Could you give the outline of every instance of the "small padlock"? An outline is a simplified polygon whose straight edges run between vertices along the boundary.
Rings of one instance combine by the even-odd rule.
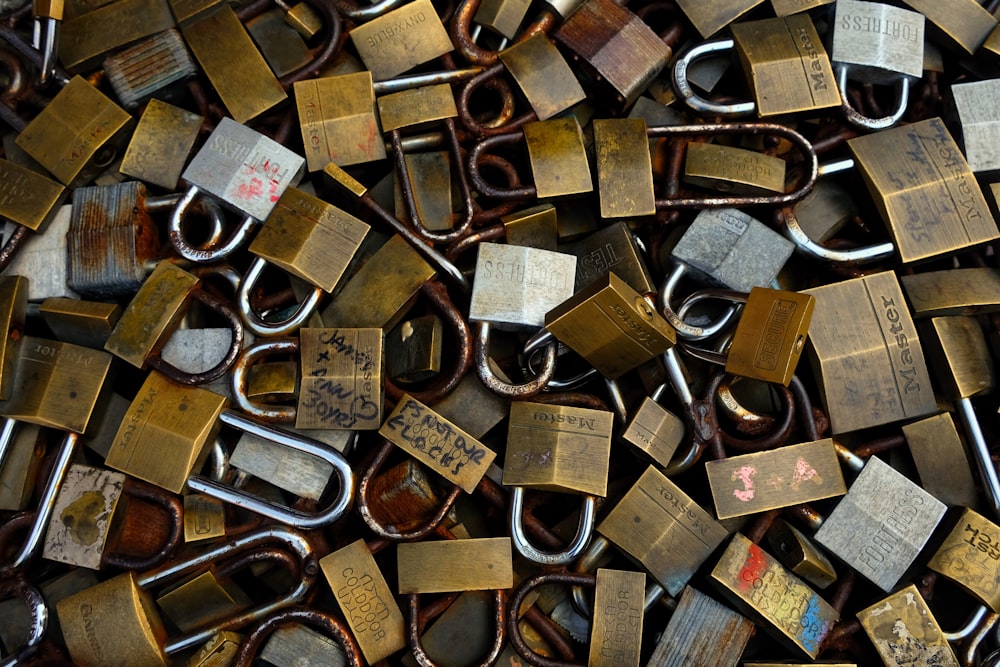
[[[670,667],[683,664],[696,664],[702,667],[730,667],[738,663],[754,630],[754,624],[748,619],[732,609],[690,586],[686,585],[666,627],[659,637],[647,667]],[[719,637],[725,637],[726,641],[720,642]]]
[[[121,316],[121,307],[116,304],[55,297],[45,299],[39,307],[39,313],[57,340],[97,349],[101,349]]]
[[[281,79],[309,65],[313,58],[305,41],[298,31],[285,20],[286,14],[280,6],[265,11],[245,22],[244,25],[255,45],[273,73]]]
[[[956,582],[995,612],[1000,606],[1000,527],[971,509],[965,508],[954,527],[928,563],[928,567]]]
[[[231,666],[243,641],[243,635],[229,631],[221,631],[212,635],[196,653],[190,657],[185,667],[227,667]]]
[[[0,217],[11,222],[37,232],[43,232],[58,212],[68,192],[59,184],[44,176],[11,161],[0,158]]]
[[[158,596],[155,602],[161,613],[182,632],[189,632],[200,627],[217,623],[225,618],[234,616],[250,607],[252,602],[245,592],[229,578],[220,576],[210,567],[207,571]]]
[[[826,588],[836,581],[838,577],[833,565],[823,551],[817,547],[809,537],[787,522],[777,519],[767,531],[766,536],[772,553],[786,568],[818,589]]]
[[[532,35],[501,51],[498,58],[517,83],[539,121],[545,121],[585,99],[585,92],[563,56],[546,35],[541,33]]]
[[[429,379],[440,373],[443,335],[443,325],[440,317],[430,314],[407,320],[398,325],[385,336],[385,364],[386,374],[393,382],[407,384],[419,382]]]
[[[294,89],[307,166],[310,172],[321,170],[331,161],[341,167],[384,159],[386,155],[384,143],[380,138],[381,132],[375,108],[375,97],[371,72],[365,71],[296,82]]]
[[[107,57],[102,64],[107,79],[125,109],[134,110],[146,101],[155,106],[165,104],[158,99],[151,99],[154,94],[162,98],[171,92],[171,87],[195,75],[197,69],[180,34],[175,28],[171,28]],[[176,178],[172,184],[162,186],[172,190],[176,185]],[[136,174],[129,174],[137,178],[143,178]],[[183,159],[177,173],[183,166]],[[175,152],[177,146],[170,149]]]
[[[172,191],[176,189],[181,173],[201,129],[203,117],[157,99],[150,99],[146,106],[126,150],[119,169],[122,174]]]
[[[836,0],[771,0],[771,6],[777,16],[785,16],[796,13],[808,11],[824,5],[830,4]]]
[[[640,294],[656,292],[656,285],[645,262],[642,251],[627,224],[623,222],[617,222],[601,229],[581,240],[564,247],[560,250],[577,256],[575,291],[582,290],[597,279],[612,271]],[[512,243],[510,228],[507,229],[508,243]]]
[[[622,438],[634,445],[659,465],[664,466],[668,465],[684,436],[685,430],[683,421],[660,405],[652,396],[646,396],[622,432]],[[654,392],[654,396],[659,396],[663,391]],[[667,388],[661,385],[662,389]]]
[[[1000,158],[995,149],[995,139],[1000,131],[996,120],[989,110],[1000,93],[997,82],[992,80],[957,83],[950,87],[961,126],[962,143],[968,163],[973,172],[995,171],[1000,168]]]
[[[294,667],[304,661],[317,667],[342,667],[347,664],[344,653],[335,641],[301,623],[283,625],[270,636],[260,652],[260,659],[275,667]],[[320,610],[310,609],[306,613],[318,617],[324,615]]]
[[[949,506],[976,507],[978,503],[978,496],[968,455],[950,414],[944,413],[903,425],[902,430],[922,484],[929,493]]]
[[[479,5],[473,19],[477,26],[485,27],[500,35],[506,40],[514,40],[531,4],[528,0],[483,0]],[[474,41],[478,35],[478,27],[473,34]]]
[[[755,151],[713,143],[688,142],[685,154],[684,179],[687,183],[720,192],[748,195],[762,195],[785,192],[785,179],[786,163],[783,159]]]
[[[383,421],[383,331],[375,328],[325,328],[319,329],[307,328],[300,331],[301,382],[296,417],[296,428],[367,430],[379,429]]]
[[[380,81],[393,78],[421,64],[425,63],[453,50],[453,46],[447,32],[430,0],[413,0],[359,26],[350,32],[350,38],[363,62],[375,80]]]
[[[892,667],[917,664],[938,665],[945,667],[957,667],[961,664],[957,659],[947,639],[916,586],[911,584],[857,613],[859,621],[885,665]]]
[[[10,419],[5,419],[2,431],[0,431],[0,449],[3,453],[0,471],[0,510],[10,510],[19,511],[27,508],[33,494],[37,477],[45,454],[45,440],[39,426],[31,424],[20,424]]]

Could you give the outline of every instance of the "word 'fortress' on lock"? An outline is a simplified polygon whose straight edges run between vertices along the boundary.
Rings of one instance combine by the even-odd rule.
[[[63,662],[88,667],[418,664],[764,667],[775,665],[994,665],[1000,662],[1000,425],[994,365],[1000,339],[997,196],[1000,191],[1000,1],[676,0],[667,3],[603,0],[258,0],[3,0],[0,16],[0,544],[0,666]]]

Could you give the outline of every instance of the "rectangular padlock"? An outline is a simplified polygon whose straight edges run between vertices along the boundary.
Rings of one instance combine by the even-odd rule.
[[[538,199],[584,194],[593,190],[590,169],[580,125],[575,118],[560,118],[526,123],[523,128]]]
[[[181,493],[190,474],[200,469],[208,454],[207,444],[219,430],[218,418],[228,402],[225,398],[203,389],[176,384],[157,372],[151,371],[134,399],[116,435],[105,462],[108,467],[128,474],[175,493]]]
[[[594,119],[593,126],[601,217],[607,219],[653,215],[656,211],[651,162],[649,158],[648,141],[645,121],[641,119]]]
[[[939,665],[943,667],[957,667],[961,664],[957,659],[951,646],[916,586],[911,584],[857,613],[861,626],[874,645],[879,656],[887,667],[901,667],[905,665]]]
[[[719,519],[726,519],[838,496],[848,492],[832,438],[816,441],[784,446],[775,449],[706,462],[706,471]]]
[[[815,587],[821,589],[827,588],[838,579],[837,573],[829,558],[803,533],[785,521],[777,519],[767,531],[766,538],[773,554],[789,570]]]
[[[942,46],[952,49],[956,48],[970,55],[974,55],[997,25],[997,20],[979,3],[974,0],[957,0],[944,4],[928,0],[903,0],[903,4],[924,15],[936,28],[932,33],[934,40],[943,42]]]
[[[445,419],[479,439],[509,415],[509,401],[486,388],[476,375],[467,374],[454,390],[435,406],[435,411]]]
[[[300,331],[301,378],[295,428],[366,430],[377,430],[383,421],[383,334],[381,329],[373,328],[305,328]]]
[[[803,292],[817,297],[809,330],[808,344],[826,410],[830,417],[832,433],[837,434],[932,414],[937,408],[919,338],[894,273],[884,272],[807,290]],[[853,320],[845,323],[844,312],[856,313]]]
[[[197,628],[207,626],[245,610],[252,604],[250,598],[231,581],[217,577],[210,568],[201,574],[166,592],[156,598],[156,603],[164,617],[168,619],[183,632],[189,632]]]
[[[22,340],[10,398],[0,402],[0,415],[43,426],[82,434],[86,431],[95,407],[101,395],[111,363],[111,356],[105,352],[65,343],[25,335]]]
[[[965,507],[956,524],[928,563],[928,567],[954,581],[994,611],[1000,610],[1000,527],[973,510]]]
[[[848,144],[874,201],[891,232],[901,259],[905,264],[960,250],[996,239],[1000,234],[973,173],[941,119],[932,118],[920,122],[849,140]]]
[[[666,627],[659,637],[647,667],[736,667],[747,643],[754,632],[754,624],[748,619],[727,606],[690,586],[686,585]]]
[[[519,28],[531,4],[529,0],[484,0],[479,6],[473,18],[475,24],[486,27],[509,40],[513,40],[516,36]]]
[[[771,0],[771,5],[773,10],[777,16],[786,16],[791,14],[803,12],[835,2],[835,0]]]
[[[965,447],[960,438],[951,415],[947,413],[937,415],[903,425],[902,431],[915,464],[923,489],[949,506],[976,507],[978,503],[978,496],[970,462]]]
[[[577,256],[575,291],[582,290],[594,281],[612,271],[640,295],[655,292],[659,289],[654,282],[633,234],[625,222],[617,222],[601,229],[581,240],[561,248],[561,252],[568,252]],[[508,230],[508,242],[510,242],[510,234]]]
[[[924,18],[922,14],[878,2],[865,2],[857,0],[836,3],[831,52],[831,59],[835,65],[849,65],[849,78],[867,82],[886,84],[902,77],[921,78],[923,74]]]
[[[699,142],[689,142],[686,147],[684,170],[684,181],[693,185],[720,192],[753,196],[757,195],[784,194],[786,162],[782,159],[759,152],[724,145]]]
[[[43,543],[42,557],[53,561],[96,570],[100,569],[105,545],[109,537],[113,518],[126,478],[123,474],[94,467],[74,464],[69,468],[56,498]]]
[[[807,332],[815,305],[815,299],[812,295],[760,287],[754,287],[751,291],[735,331],[726,359],[725,371],[742,377],[777,383],[786,386],[790,383],[805,345]]]
[[[212,635],[187,661],[186,667],[230,667],[233,663],[239,648],[243,641],[243,636],[237,633],[229,631],[221,631]]]
[[[319,501],[333,473],[333,465],[307,453],[287,448],[276,448],[273,443],[249,433],[243,433],[233,450],[229,460],[231,466],[252,476],[265,481],[296,496]]]
[[[59,207],[44,233],[35,236],[30,243],[22,244],[19,250],[14,255],[5,271],[6,275],[30,276],[27,286],[28,301],[41,301],[47,298],[56,296],[72,298],[79,298],[78,294],[66,285],[68,266],[65,239],[69,229],[72,206],[64,205]],[[7,239],[16,227],[8,222],[3,229],[3,237]]]
[[[134,120],[130,115],[82,77],[75,75],[18,135],[15,143],[52,174],[55,178],[68,187],[73,188],[89,183],[114,160],[119,150],[127,141],[133,128]]]
[[[541,204],[501,217],[504,228],[506,240],[509,245],[526,246],[545,250],[556,251],[558,244],[558,224],[555,207],[550,204]],[[579,271],[579,261],[577,267]]]
[[[590,640],[589,667],[637,667],[640,663],[640,649],[642,641],[645,589],[645,574],[637,572],[601,568],[597,570],[594,603],[594,613]]]
[[[203,494],[189,493],[184,496],[184,542],[193,542],[225,536],[225,508],[222,501]]]
[[[373,664],[388,657],[405,647],[407,642],[404,618],[392,594],[368,547],[363,540],[358,540],[320,559],[320,566],[341,611],[369,664]]]
[[[710,575],[710,580],[727,599],[741,611],[754,618],[764,620],[763,628],[782,643],[802,652],[812,659],[817,657],[821,645],[839,618],[838,612],[795,576],[787,571],[771,556],[741,534],[736,533]]]
[[[1000,137],[1000,123],[990,111],[1000,96],[1000,82],[989,80],[953,84],[951,90],[961,126],[962,143],[969,166],[973,172],[994,171],[1000,168],[1000,152],[995,148]]]
[[[281,85],[252,41],[243,25],[229,5],[224,5],[210,14],[180,27],[186,43],[236,123],[245,123],[283,102],[287,97]],[[222,124],[229,119],[223,118]]]
[[[678,0],[677,4],[699,32],[703,38],[709,38],[744,14],[760,4],[764,0],[725,0],[721,2],[705,3],[698,0]]]
[[[533,248],[484,242],[479,244],[472,296],[469,311],[469,321],[488,321],[498,329],[535,331],[544,324],[546,313],[573,296],[576,265],[576,258],[571,255]]]
[[[443,333],[442,319],[436,315],[431,314],[404,321],[387,334],[385,340],[385,365],[386,373],[394,382],[406,384],[424,381],[440,373]]]
[[[428,151],[417,153],[405,153],[403,157],[408,175],[409,187],[415,206],[415,212],[424,228],[431,231],[446,231],[454,228],[453,202],[458,194],[453,188],[452,167],[449,151]],[[403,192],[402,179],[397,176],[394,180],[394,200],[396,217],[404,220],[409,213]]]
[[[62,185],[34,171],[9,160],[0,158],[0,218],[22,225],[34,231],[43,231],[59,210],[68,193]]]
[[[413,0],[351,30],[350,37],[361,59],[376,81],[391,79],[417,66],[428,62],[453,50],[452,42],[433,5],[430,0]]]
[[[311,172],[321,170],[331,161],[341,167],[384,159],[386,154],[375,106],[375,98],[371,71],[366,71],[295,82],[293,87],[308,169]]]
[[[649,573],[673,596],[677,596],[695,572],[727,536],[726,530],[662,473],[650,466],[597,527],[597,531],[644,566]]]
[[[61,27],[59,37],[59,59],[66,70],[72,73],[93,69],[104,55],[128,44],[174,27],[174,19],[167,0],[117,0],[110,4],[65,21]]]
[[[960,268],[937,271],[931,271],[900,276],[901,283],[911,306],[914,318],[982,314],[997,312],[1000,308],[1000,300],[997,296],[1000,291],[1000,271],[990,267],[979,267],[975,268]]]
[[[398,589],[400,594],[415,593],[430,593],[481,590],[505,590],[513,587],[514,583],[511,542],[509,537],[486,538],[400,543],[397,547]]]
[[[517,486],[561,492],[588,494],[604,497],[607,493],[608,473],[610,459],[612,430],[614,419],[612,413],[606,411],[521,401],[514,401],[511,406],[503,480],[504,486]]]
[[[103,66],[106,78],[125,109],[134,110],[146,101],[153,102],[153,94],[161,97],[172,95],[174,88],[197,73],[197,68],[178,30],[170,28],[104,59]],[[176,184],[176,179],[173,185],[163,186],[173,190]]]
[[[204,117],[156,99],[151,99],[147,104],[125,153],[119,170],[124,175],[159,186],[170,191],[175,190],[182,171],[201,129]]]
[[[537,33],[499,52],[499,58],[520,88],[539,121],[545,121],[566,110],[585,99],[586,95],[572,69],[556,47],[545,34]]]
[[[814,537],[818,543],[885,591],[890,591],[910,566],[929,539],[947,509],[945,505],[878,458],[873,456],[835,508],[822,524]]]
[[[20,424],[16,429],[11,441],[5,450],[3,464],[0,468],[0,510],[19,511],[27,509],[34,493],[36,478],[46,452],[46,439],[38,426],[31,424]]]
[[[646,395],[622,434],[622,438],[634,445],[659,465],[667,466],[685,434],[684,422]]]
[[[409,396],[404,394],[394,411],[390,414],[378,433],[436,472],[468,493],[472,493],[496,456],[494,452],[467,433],[456,427],[432,410]]]
[[[732,29],[736,50],[755,98],[758,116],[765,117],[807,111],[817,111],[840,105],[841,99],[830,61],[809,14],[795,14],[790,16],[734,23]]]
[[[278,7],[266,11],[246,21],[245,28],[273,73],[278,77],[283,77],[310,64],[312,56],[303,38],[294,28],[285,21],[286,13]]]
[[[337,286],[370,229],[369,225],[337,207],[294,187],[288,187],[248,248],[250,252],[329,293]]]
[[[304,159],[276,142],[225,116],[186,168],[181,177],[184,182],[216,198],[225,206],[241,214],[261,221],[266,220],[287,188],[296,185],[302,177]]]
[[[275,667],[294,667],[305,664],[317,667],[346,667],[347,663],[343,652],[336,641],[300,623],[287,625],[279,628],[269,637],[260,652],[260,659]]]
[[[556,338],[579,354],[608,379],[614,379],[670,349],[676,341],[676,332],[651,305],[613,272],[609,272],[546,314],[544,327]]]

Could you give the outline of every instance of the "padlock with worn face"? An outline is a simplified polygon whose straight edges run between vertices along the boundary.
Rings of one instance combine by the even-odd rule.
[[[894,272],[884,272],[804,291],[817,299],[809,329],[808,343],[814,368],[819,380],[823,402],[830,417],[832,433],[837,434],[932,414],[937,408],[919,338]],[[854,319],[845,321],[844,313],[855,313]]]
[[[272,71],[279,79],[287,76],[309,65],[312,60],[312,56],[302,36],[284,20],[285,13],[279,6],[265,11],[245,22],[245,26],[251,38]]]
[[[785,16],[811,10],[821,6],[830,4],[836,0],[770,0],[771,7],[777,16]]]
[[[652,172],[645,121],[641,119],[620,119],[596,119],[592,122],[598,175],[598,188],[601,216],[606,219],[654,215],[656,211]]]
[[[956,582],[995,612],[1000,608],[1000,527],[973,510],[965,508],[956,524],[928,563],[928,567]]]
[[[375,111],[375,97],[371,72],[366,71],[295,82],[294,89],[298,114],[308,168],[310,172],[321,170],[331,161],[341,167],[384,159],[386,154],[379,124]]]
[[[376,430],[382,425],[383,334],[382,329],[370,328],[353,329],[349,328],[307,328],[300,331],[301,383],[295,424],[297,428],[364,430]]]
[[[650,574],[673,596],[677,596],[695,572],[727,536],[727,530],[664,475],[650,466],[597,527],[598,532],[643,565]]]
[[[997,19],[979,3],[974,0],[956,0],[946,3],[935,2],[934,0],[903,0],[903,4],[924,15],[934,27],[932,31],[933,39],[951,50],[960,50],[969,55],[975,54],[997,25]]]
[[[642,638],[645,590],[645,574],[637,572],[601,568],[597,570],[594,605],[595,611],[592,624],[588,665],[592,667],[637,667],[640,663],[640,650]]]
[[[196,577],[156,597],[156,604],[165,618],[170,620],[181,632],[189,632],[197,628],[216,623],[228,617],[232,617],[250,607],[252,603],[249,597],[230,579],[218,576],[211,568]]]
[[[576,265],[576,258],[571,255],[528,247],[489,243],[479,243],[477,261],[469,314],[469,321],[487,321],[497,329],[535,331],[544,324],[546,313],[573,296]]]
[[[848,120],[854,124],[869,130],[884,129],[898,122],[906,111],[910,84],[923,76],[924,18],[922,14],[880,3],[857,0],[836,3],[831,53],[831,58]],[[895,84],[897,104],[893,112],[880,119],[867,118],[850,105],[846,84],[849,79],[874,84]]]
[[[53,99],[19,134],[16,144],[37,161],[63,184],[72,188],[88,183],[113,162],[118,152],[127,141],[133,129],[134,119],[83,78],[77,75],[71,79]]]
[[[1000,233],[972,171],[940,118],[932,118],[917,123],[853,139],[848,144],[875,203],[892,234],[901,259],[905,263],[927,259],[994,240]]]
[[[72,205],[58,206],[54,216],[43,233],[34,237],[31,243],[22,243],[3,271],[9,275],[31,276],[28,286],[28,301],[40,301],[50,297],[80,298],[78,294],[67,286],[68,267],[66,245],[66,237],[70,225]],[[26,229],[9,223],[3,226],[3,237],[12,242],[20,235],[26,239]]]
[[[905,665],[939,665],[943,667],[957,667],[961,664],[957,659],[948,640],[916,586],[912,584],[860,611],[857,615],[862,627],[874,645],[883,663],[890,667],[901,667]]]
[[[968,163],[973,172],[990,172],[1000,169],[1000,152],[996,150],[997,141],[1000,136],[1000,124],[990,110],[995,107],[995,102],[1000,96],[1000,81],[990,80],[956,83],[950,87],[961,126],[962,143]]]
[[[173,87],[181,87],[183,82],[196,74],[197,68],[186,47],[183,39],[177,29],[171,28],[107,57],[102,64],[106,78],[122,104],[128,110],[134,110],[147,101],[155,106],[165,104],[152,96],[165,97],[170,95]],[[162,186],[170,190],[176,186],[176,178],[172,184]],[[183,165],[183,160],[177,171],[178,176]],[[178,147],[167,149],[174,153]]]
[[[0,158],[0,218],[4,219],[37,232],[43,232],[58,212],[68,192],[58,183],[36,172],[11,161]]]
[[[169,191],[175,190],[183,168],[198,137],[204,117],[156,99],[151,99],[147,104],[125,153],[119,170],[124,175],[159,186]]]
[[[59,37],[59,59],[68,72],[75,73],[93,69],[105,55],[121,47],[174,27],[174,19],[167,0],[122,0],[69,19],[62,25]]]
[[[785,179],[786,163],[783,159],[755,151],[713,143],[689,142],[687,146],[685,156],[684,179],[687,183],[719,192],[747,195],[783,194],[785,190]]]
[[[560,118],[528,123],[522,127],[528,150],[537,198],[542,199],[585,194],[594,190],[581,128],[576,118]]]
[[[647,667],[669,667],[686,664],[696,664],[700,667],[731,667],[739,662],[747,643],[755,631],[753,622],[724,604],[690,586],[686,585],[666,627],[659,637]],[[719,641],[719,637],[725,637],[725,641]]]
[[[969,457],[956,429],[953,417],[946,412],[938,415],[909,423],[901,427],[922,485],[929,493],[949,506],[976,507],[979,501]]]
[[[705,3],[694,0],[679,0],[677,4],[704,39],[710,37],[762,2],[764,0],[727,0],[715,3]]]
[[[613,272],[609,272],[546,314],[545,319],[546,330],[580,355],[607,378],[614,379],[648,361],[670,348],[676,341],[675,331],[655,310],[647,301]]]
[[[428,62],[453,50],[452,42],[433,5],[429,0],[413,0],[351,30],[350,37],[361,59],[376,81],[391,79],[421,64]]]
[[[474,23],[479,26],[486,27],[508,40],[512,40],[516,37],[518,30],[526,15],[531,4],[529,0],[482,0],[473,18]]]
[[[414,594],[448,592],[471,590],[506,590],[513,587],[512,551],[510,537],[499,537],[402,543],[397,546],[398,590],[401,594]]]
[[[569,65],[556,47],[545,34],[539,32],[519,42],[500,52],[499,58],[521,89],[539,121],[545,121],[585,99],[586,95]]]
[[[0,400],[5,400],[10,398],[14,382],[22,339],[26,324],[27,306],[28,278],[15,275],[0,276],[0,383]]]
[[[684,421],[665,409],[651,397],[646,396],[626,426],[622,438],[634,445],[659,465],[667,467],[685,434]]]

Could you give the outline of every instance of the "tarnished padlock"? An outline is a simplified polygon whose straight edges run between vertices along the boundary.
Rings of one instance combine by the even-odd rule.
[[[153,95],[162,96],[169,94],[171,88],[195,75],[197,69],[179,32],[171,28],[107,57],[102,64],[107,79],[125,109],[134,110],[147,101],[154,106],[165,104],[158,99],[151,99]],[[162,186],[172,190],[176,185],[176,178],[172,184]],[[138,174],[130,174],[140,179]]]
[[[366,430],[377,430],[383,422],[383,331],[376,328],[359,328],[321,329],[307,328],[300,331],[301,378],[295,425],[299,428]]]
[[[133,128],[134,119],[83,78],[76,76],[67,83],[52,100],[18,135],[16,143],[67,187],[77,187],[91,181],[104,169],[111,164],[129,137]]]
[[[928,563],[928,567],[954,581],[995,612],[1000,606],[1000,541],[1000,527],[971,509],[965,507],[958,521]]]
[[[286,14],[280,6],[269,9],[246,21],[244,25],[253,42],[273,73],[281,80],[310,65],[313,58],[305,41],[295,28],[285,21]]]
[[[831,59],[837,78],[844,111],[849,122],[868,130],[885,129],[899,122],[907,108],[910,84],[923,76],[924,18],[922,14],[880,3],[857,0],[836,3],[831,53]],[[883,118],[875,119],[866,117],[851,106],[846,86],[848,79],[877,84],[894,83],[896,90],[896,109]]]
[[[479,27],[486,27],[501,36],[506,40],[514,40],[531,4],[528,0],[483,0],[479,5],[473,19],[476,26],[472,35],[474,41],[478,36]],[[506,45],[502,43],[501,48]]]
[[[1000,155],[996,150],[996,137],[1000,135],[1000,126],[990,110],[1000,93],[1000,88],[995,80],[990,80],[956,83],[950,88],[961,125],[961,137],[966,159],[973,172],[993,171],[1000,168]]]
[[[917,319],[929,317],[963,315],[994,312],[1000,309],[1000,301],[997,297],[997,291],[1000,287],[1000,272],[988,267],[963,268],[924,272],[900,276],[900,281],[912,307],[913,315]]]
[[[8,160],[0,158],[0,218],[36,232],[44,232],[59,211],[68,192],[61,185],[42,175]]]
[[[479,243],[478,254],[469,313],[469,321],[487,321],[500,330],[536,330],[544,324],[546,313],[573,296],[576,265],[576,257],[567,254],[527,247],[489,243]]]
[[[1000,233],[971,169],[941,119],[933,118],[917,123],[849,140],[848,144],[874,201],[894,238],[901,260],[907,263],[929,258],[996,239]]]
[[[287,99],[287,95],[256,47],[234,11],[229,6],[222,6],[214,11],[180,26],[185,42],[236,123],[244,123],[258,116]]]
[[[593,621],[591,632],[588,665],[595,667],[612,667],[618,665],[625,667],[638,667],[642,640],[645,590],[645,574],[638,572],[602,568],[597,570],[596,578]]]
[[[294,86],[296,103],[308,170],[311,172],[321,170],[331,161],[341,167],[384,159],[386,154],[375,109],[375,97],[371,72],[365,71],[296,82]]]
[[[443,329],[441,318],[434,314],[430,314],[407,320],[401,323],[385,336],[385,373],[394,382],[407,384],[426,380],[437,375],[441,368]]]
[[[4,332],[0,337],[0,400],[10,399],[12,392],[27,315],[27,295],[29,279],[22,276],[9,275],[0,277],[0,332]]]
[[[656,292],[656,285],[645,262],[642,250],[626,223],[619,222],[600,229],[581,240],[562,247],[561,251],[577,255],[575,291],[582,290],[594,281],[612,271],[640,294]],[[511,243],[511,232],[508,226],[508,242]]]
[[[937,415],[903,425],[902,430],[923,487],[934,496],[949,506],[976,507],[978,503],[978,496],[966,448],[959,436],[952,416],[947,413]]]
[[[150,99],[146,106],[124,155],[119,169],[122,174],[156,185],[171,191],[175,191],[182,171],[201,129],[203,117],[157,99]]]
[[[633,486],[597,526],[597,531],[618,547],[641,563],[672,597],[678,595],[689,580],[727,535],[727,530],[662,473],[650,466]]]
[[[68,72],[75,73],[92,69],[108,53],[139,40],[174,27],[174,19],[167,0],[124,0],[120,3],[113,3],[67,20],[62,25],[59,38],[59,59]]]
[[[18,236],[22,241],[27,239],[28,229],[22,226],[6,224],[3,233],[8,249],[11,243],[19,244],[15,253],[3,251],[6,256],[0,262],[9,261],[4,271],[11,275],[31,276],[28,285],[28,301],[40,301],[50,297],[78,298],[80,296],[67,286],[68,268],[65,237],[69,230],[72,208],[69,204],[58,207],[54,216],[43,234],[34,236],[31,243],[18,242]]]
[[[719,460],[706,462],[706,471],[719,519],[725,519],[842,495],[848,492],[832,438],[816,441],[784,446],[772,450],[741,455]]]
[[[251,606],[252,602],[245,592],[228,577],[217,575],[215,569],[210,566],[208,570],[199,575],[156,597],[156,604],[162,614],[182,632],[189,632],[197,628],[216,623],[228,617],[234,616]]]
[[[770,0],[771,6],[777,16],[786,16],[792,14],[811,10],[827,4],[830,4],[836,0]]]
[[[701,3],[694,0],[679,0],[678,5],[703,38],[708,38],[762,2],[762,0],[727,0],[723,2],[710,4]]]
[[[710,575],[709,580],[735,606],[752,617],[764,621],[764,629],[784,644],[793,647],[814,660],[818,654],[822,643],[832,630],[839,617],[839,613],[798,578],[786,570],[773,557],[740,533],[736,533]]]
[[[814,544],[814,541],[790,524],[778,518],[767,531],[766,537],[774,557],[789,570],[818,589],[826,588],[838,579],[837,573],[828,556]]]
[[[36,481],[45,453],[45,439],[39,427],[33,424],[19,423],[11,419],[5,419],[0,434],[0,509],[19,511],[27,508],[33,494]]]
[[[652,215],[656,213],[656,205],[645,121],[641,119],[596,119],[592,122],[598,179],[598,189],[601,217],[607,219]],[[610,5],[618,6],[608,0]]]
[[[622,438],[634,445],[659,465],[664,466],[668,465],[684,436],[685,428],[682,420],[661,406],[656,399],[667,389],[665,385],[662,386],[650,396],[645,397],[626,425]]]
[[[683,664],[696,664],[700,667],[731,667],[739,662],[746,645],[754,630],[754,624],[748,619],[732,609],[690,586],[686,585],[666,627],[659,637],[647,667],[670,667]],[[725,637],[726,641],[720,642],[719,637]]]
[[[688,142],[685,154],[684,179],[688,183],[716,191],[750,195],[784,193],[786,164],[785,160],[759,152],[721,144]]]
[[[407,71],[453,50],[453,46],[447,32],[430,0],[413,0],[355,28],[350,33],[350,38],[363,62],[375,80],[380,81],[393,78]]]
[[[178,254],[192,261],[214,261],[224,258],[242,245],[256,224],[269,216],[287,188],[296,185],[302,176],[304,159],[270,139],[228,118],[224,117],[180,177],[190,186],[174,209],[169,224],[169,237]],[[186,210],[200,192],[218,200],[226,207],[245,217],[238,228],[226,242],[209,250],[194,248],[186,241],[182,228],[182,220]]]
[[[904,0],[903,4],[922,14],[937,28],[935,36],[945,36],[944,45],[954,50],[954,46],[970,55],[974,54],[980,47],[997,25],[997,20],[984,7],[974,0],[957,0],[946,5],[929,0]]]
[[[499,59],[522,90],[538,121],[547,120],[585,99],[585,92],[563,56],[545,34],[538,33],[499,52]]]
[[[960,664],[944,634],[916,586],[912,584],[860,611],[857,615],[863,629],[871,640],[884,664],[892,667],[911,664],[933,664],[945,667],[956,667]]]
[[[807,344],[820,385],[823,402],[830,417],[833,435],[930,414],[937,410],[919,337],[894,273],[884,272],[804,291],[816,298]],[[843,312],[853,312],[857,316],[850,323],[844,321]],[[860,310],[858,304],[868,304]]]

